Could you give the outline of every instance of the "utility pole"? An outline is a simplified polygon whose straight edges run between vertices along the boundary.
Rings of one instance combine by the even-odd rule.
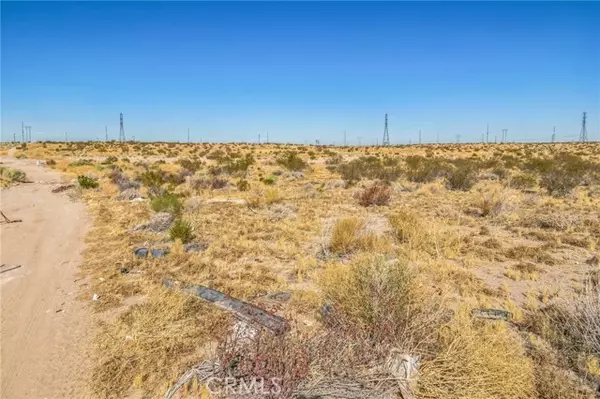
[[[486,137],[486,143],[489,143],[489,124],[487,124]]]
[[[261,140],[260,133],[258,133],[258,144],[260,145],[261,144]]]
[[[187,141],[189,145],[190,142],[190,131],[188,126],[187,133]]]
[[[551,140],[552,143],[554,143],[556,138],[556,126],[553,127],[553,132]]]
[[[422,143],[422,139],[421,141],[422,136],[421,134],[421,130],[419,130],[419,145],[423,144]]]
[[[68,142],[68,135],[66,131],[65,133],[65,142],[69,143]]]
[[[457,144],[460,143],[461,135],[459,134],[456,135],[456,140]]]
[[[16,143],[16,133],[13,133],[13,143]]]
[[[346,135],[346,130],[344,130],[344,139],[343,144],[345,148],[347,144]]]
[[[581,142],[586,142],[588,141],[587,130],[586,122],[587,116],[587,112],[583,112],[582,117],[581,130],[579,140]]]
[[[107,127],[105,124],[105,141],[108,142],[108,138]]]
[[[266,143],[269,144],[269,132],[267,129],[266,136]]]

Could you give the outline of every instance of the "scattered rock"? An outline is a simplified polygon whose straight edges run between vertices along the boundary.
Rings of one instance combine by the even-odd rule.
[[[161,258],[165,256],[169,253],[169,250],[167,249],[152,249],[151,251],[152,257],[157,258]]]
[[[331,180],[326,183],[326,188],[330,189],[337,188],[346,188],[346,182],[343,180]]]
[[[291,171],[293,172],[286,173],[284,177],[290,180],[294,180],[298,179],[303,178],[305,177],[304,173],[297,171]]]
[[[281,176],[283,173],[283,171],[279,170],[277,170],[272,173],[272,174],[276,176]]]
[[[187,243],[189,244],[185,244],[184,248],[185,252],[200,252],[208,248],[208,245],[203,243]]]
[[[590,258],[591,259],[586,260],[587,265],[596,266],[600,265],[600,257],[599,259],[598,255],[595,255]]]
[[[136,256],[144,258],[147,257],[148,253],[148,248],[138,248],[134,250],[134,253]]]
[[[142,198],[138,190],[134,188],[129,188],[124,190],[115,198],[118,200],[134,200],[140,198]]]
[[[291,297],[291,293],[287,292],[275,292],[267,295],[268,298],[271,299],[282,302],[287,302]]]
[[[165,212],[161,212],[154,214],[149,222],[144,224],[141,224],[133,228],[132,231],[144,231],[163,232],[169,229],[174,219],[173,215],[169,213]]]

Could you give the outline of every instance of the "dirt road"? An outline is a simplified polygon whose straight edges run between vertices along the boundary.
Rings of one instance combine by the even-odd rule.
[[[91,325],[90,313],[83,302],[76,299],[81,281],[77,281],[84,235],[90,223],[82,203],[72,202],[65,193],[53,194],[50,189],[57,186],[49,183],[61,181],[60,175],[45,168],[36,166],[35,161],[3,158],[4,166],[23,170],[34,183],[27,183],[5,189],[0,194],[0,209],[11,219],[22,219],[21,223],[4,224],[0,225],[0,258],[3,265],[0,269],[1,320],[0,329],[0,397],[4,399],[35,398],[86,398],[91,396],[85,389],[89,369],[87,352]]]

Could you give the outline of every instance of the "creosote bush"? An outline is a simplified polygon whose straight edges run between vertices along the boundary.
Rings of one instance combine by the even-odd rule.
[[[291,171],[301,171],[307,168],[308,164],[294,151],[289,151],[276,159],[276,163],[282,166]]]
[[[151,208],[156,212],[166,212],[170,213],[174,215],[180,215],[182,206],[181,201],[178,195],[168,192],[163,193],[163,194],[153,197],[150,202]]]
[[[100,185],[99,184],[96,179],[93,178],[88,176],[83,175],[79,175],[77,179],[78,183],[81,188],[86,189],[96,188]]]

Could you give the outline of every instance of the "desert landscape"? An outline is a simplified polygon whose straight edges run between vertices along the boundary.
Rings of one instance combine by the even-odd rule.
[[[16,390],[29,378],[32,398],[41,394],[30,375],[8,370],[29,370],[18,354],[27,347],[72,348],[71,370],[56,381],[49,370],[45,388],[55,380],[54,397],[147,398],[259,398],[495,398],[592,399],[600,396],[600,144],[593,142],[352,146],[90,141],[1,144],[2,211],[9,220],[22,219],[19,223],[2,223],[2,263],[24,263],[21,268],[2,273],[2,374],[14,382],[2,385],[4,397],[22,397]],[[29,335],[6,342],[7,305],[21,301],[9,290],[37,273],[34,296],[52,290],[53,272],[26,271],[27,263],[67,261],[72,258],[68,294],[35,311],[62,321],[22,322]],[[42,322],[50,329],[78,338],[62,344],[35,333]],[[38,351],[58,368],[68,352]],[[22,240],[38,229],[30,224],[37,217],[47,221],[36,240]],[[44,198],[35,204],[38,216],[26,210],[25,198]],[[261,379],[260,391],[249,383]]]

